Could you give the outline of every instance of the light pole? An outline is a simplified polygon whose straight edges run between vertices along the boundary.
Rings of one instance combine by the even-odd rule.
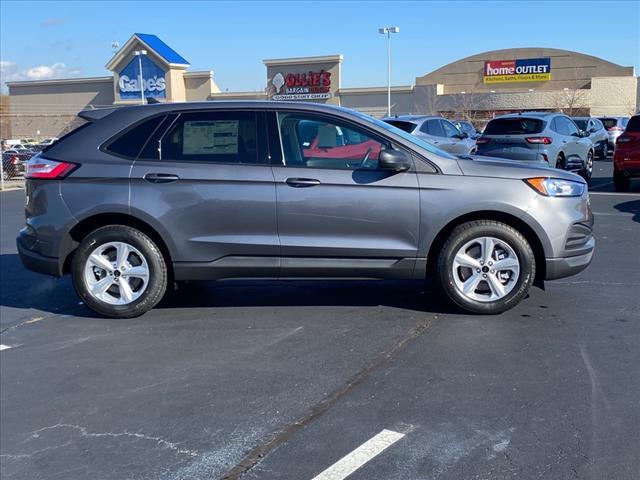
[[[145,50],[137,50],[133,53],[138,57],[139,67],[139,76],[141,95],[141,101],[144,106],[145,101],[144,92],[144,85],[142,71],[142,61],[141,59],[143,55],[147,55],[147,51]]]
[[[379,33],[387,36],[387,105],[387,115],[391,117],[391,59],[390,36],[391,33],[399,33],[400,30],[398,26],[391,27],[383,27],[378,29]]]

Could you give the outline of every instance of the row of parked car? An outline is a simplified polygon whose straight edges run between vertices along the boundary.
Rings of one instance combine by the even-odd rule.
[[[41,152],[44,148],[58,140],[56,137],[50,137],[39,142],[31,138],[8,140],[4,140],[0,141],[2,156],[2,175],[4,180],[8,180],[20,177],[24,174],[24,163],[37,153]]]
[[[570,117],[562,113],[550,112],[527,112],[500,116],[489,121],[482,132],[478,131],[470,121],[452,121],[439,116],[409,115],[386,117],[385,121],[446,151],[458,155],[479,155],[497,157],[519,161],[536,162],[553,167],[577,172],[587,180],[591,178],[593,171],[593,161],[596,156],[602,159],[607,158],[609,150],[614,148],[617,139],[624,131],[629,119],[622,117]]]

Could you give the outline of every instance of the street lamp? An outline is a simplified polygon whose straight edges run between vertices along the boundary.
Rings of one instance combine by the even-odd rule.
[[[387,104],[387,115],[390,116],[391,114],[391,61],[390,38],[390,33],[399,33],[400,30],[398,26],[394,26],[392,27],[383,27],[378,29],[379,33],[387,36]]]
[[[142,61],[141,59],[143,55],[147,55],[147,51],[145,50],[138,50],[134,51],[134,53],[138,58],[139,66],[139,77],[140,83],[141,97],[141,101],[143,105],[145,103],[144,90],[144,85],[142,71]]]

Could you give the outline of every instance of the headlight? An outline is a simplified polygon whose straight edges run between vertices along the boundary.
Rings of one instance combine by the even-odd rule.
[[[585,190],[585,184],[580,182],[569,180],[541,177],[537,177],[533,178],[523,179],[529,186],[542,195],[553,197],[581,197]]]

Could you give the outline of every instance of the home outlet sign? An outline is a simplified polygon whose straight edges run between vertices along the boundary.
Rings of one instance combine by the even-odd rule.
[[[145,98],[166,98],[166,87],[165,72],[147,57],[141,57],[142,67],[142,85]],[[118,88],[121,100],[137,99],[141,99],[141,93],[139,59],[135,56],[119,74]]]
[[[273,100],[309,100],[328,99],[333,96],[330,90],[331,84],[331,72],[324,70],[318,71],[310,71],[302,73],[283,73],[279,72],[274,75],[272,79],[272,84],[275,88],[275,95],[272,96]]]

